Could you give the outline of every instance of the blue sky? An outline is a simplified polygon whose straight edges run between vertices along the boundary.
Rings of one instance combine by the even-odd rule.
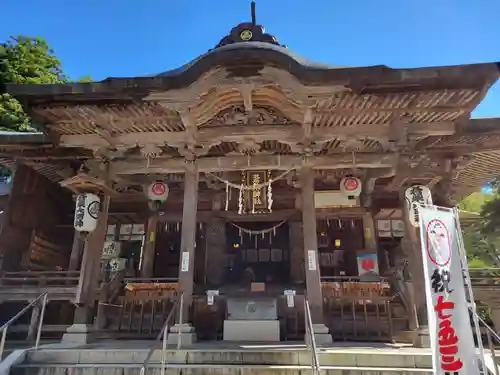
[[[394,68],[462,64],[500,61],[500,0],[308,0],[257,0],[257,22],[297,54],[319,62],[351,66],[364,66],[384,64]],[[51,0],[2,0],[2,19],[0,23],[0,41],[12,35],[23,34],[46,37],[62,61],[66,73],[75,78],[89,74],[97,80],[112,76],[117,77],[153,74],[178,67],[210,49],[238,23],[250,20],[250,0],[141,0]],[[475,113],[475,117],[500,116],[500,84],[497,84]]]

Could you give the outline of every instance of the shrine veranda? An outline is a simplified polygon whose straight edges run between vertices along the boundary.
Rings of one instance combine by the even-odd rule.
[[[109,78],[100,82],[50,85],[8,85],[8,90],[43,128],[43,133],[0,133],[1,164],[14,172],[11,194],[4,199],[0,245],[4,312],[8,317],[19,305],[46,290],[50,295],[48,324],[68,327],[67,340],[79,332],[109,337],[154,338],[181,294],[183,303],[172,330],[182,332],[186,343],[196,340],[224,340],[271,341],[304,339],[304,299],[307,295],[317,342],[337,340],[378,341],[413,340],[417,327],[425,327],[425,301],[422,263],[410,187],[422,188],[432,203],[449,207],[497,176],[500,163],[500,118],[470,119],[470,115],[500,75],[498,63],[404,69],[393,69],[385,66],[341,67],[318,64],[299,58],[255,23],[240,23],[213,49],[180,68],[149,77]],[[88,212],[98,213],[96,222],[89,219]]]

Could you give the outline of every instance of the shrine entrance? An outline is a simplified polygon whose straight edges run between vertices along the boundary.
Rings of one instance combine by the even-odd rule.
[[[265,283],[267,289],[273,286],[290,284],[289,228],[288,223],[284,222],[248,222],[228,223],[226,226],[227,246],[226,250],[227,264],[225,279],[226,284],[250,285],[252,283]]]

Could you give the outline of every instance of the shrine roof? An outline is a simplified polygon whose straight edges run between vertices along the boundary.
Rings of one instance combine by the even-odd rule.
[[[202,60],[207,59],[214,59],[213,55],[219,54],[223,52],[230,53],[238,52],[243,53],[254,54],[254,58],[263,53],[258,51],[268,51],[268,56],[272,54],[276,56],[273,58],[277,61],[281,60],[284,64],[288,63],[298,64],[306,68],[327,70],[332,69],[344,69],[349,67],[326,64],[313,61],[304,57],[298,56],[289,49],[279,45],[271,44],[264,42],[241,42],[237,44],[228,44],[209,51],[206,53],[194,59],[181,67],[163,72],[155,75],[169,77],[176,76],[188,70],[197,64]],[[259,57],[264,58],[264,56]]]
[[[15,145],[16,144],[38,144],[51,143],[48,136],[42,132],[24,132],[4,131],[0,131],[0,144],[6,145],[9,144]]]
[[[264,66],[271,66],[288,72],[304,86],[342,86],[356,93],[363,94],[379,94],[401,92],[412,92],[420,90],[450,90],[476,88],[483,85],[491,86],[500,76],[499,63],[486,63],[465,65],[400,69],[393,69],[383,65],[365,67],[345,68],[314,63],[304,59],[293,56],[281,47],[272,45],[263,46],[257,42],[249,42],[236,45],[228,45],[215,50],[182,67],[154,76],[144,77],[108,78],[100,82],[38,85],[32,84],[6,84],[8,92],[20,100],[23,104],[32,105],[44,104],[48,105],[69,102],[101,101],[103,105],[117,100],[129,102],[146,97],[152,92],[182,89],[192,84],[208,72],[215,69],[226,69],[230,77],[259,77]]]
[[[183,166],[186,153],[193,152],[206,164],[235,167],[229,160],[254,152],[261,158],[272,158],[275,154],[294,161],[312,150],[317,158],[338,158],[356,153],[369,166],[391,157],[393,169],[406,163],[396,159],[408,147],[412,155],[406,155],[417,166],[412,173],[424,183],[436,181],[439,176],[429,155],[445,156],[449,159],[469,155],[470,159],[453,180],[454,195],[465,196],[498,175],[497,167],[500,163],[500,119],[469,119],[472,112],[500,76],[500,62],[465,65],[394,69],[386,66],[348,67],[317,63],[296,55],[255,22],[255,3],[252,3],[252,22],[239,23],[212,49],[179,68],[144,77],[111,77],[99,82],[43,85],[7,85],[7,91],[19,100],[33,119],[43,127],[43,133],[0,133],[0,163],[7,166],[15,160],[22,161],[55,182],[72,175],[78,162],[94,158],[94,152],[104,150],[116,152],[119,162],[143,166],[144,156],[153,150],[163,157],[166,171],[177,170],[179,160]],[[385,184],[394,188],[409,181],[401,169]],[[415,162],[416,156],[429,156],[427,161],[422,158]],[[315,147],[304,147],[304,139]]]

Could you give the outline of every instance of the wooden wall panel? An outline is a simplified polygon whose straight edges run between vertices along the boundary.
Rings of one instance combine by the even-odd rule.
[[[56,225],[67,224],[68,220],[73,209],[73,201],[70,193],[27,166],[19,165],[15,172],[11,194],[6,208],[2,218],[2,224],[0,232],[0,253],[3,259],[2,269],[6,271],[12,271],[29,268],[25,262],[26,266],[22,267],[22,259],[27,257],[27,253],[34,233],[41,236],[46,240],[68,249],[68,258],[70,253],[73,234],[72,226],[57,230]]]

